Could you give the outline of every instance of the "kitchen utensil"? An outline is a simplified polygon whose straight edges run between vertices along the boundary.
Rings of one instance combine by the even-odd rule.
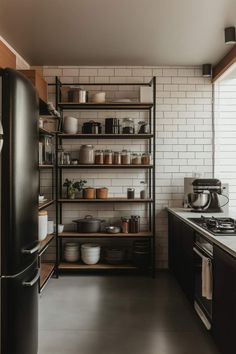
[[[102,225],[104,222],[104,220],[94,218],[90,215],[88,215],[84,217],[86,218],[74,220],[72,221],[77,224],[77,231],[81,233],[98,233],[101,231]]]
[[[38,214],[38,237],[39,241],[43,241],[47,236],[47,229],[48,215],[47,211],[43,210],[45,211],[39,211]]]
[[[86,243],[81,245],[81,255],[82,261],[86,264],[92,265],[98,263],[98,262],[100,258],[101,247],[97,244],[90,243]]]
[[[86,199],[95,199],[96,197],[96,189],[92,187],[87,187],[83,189],[83,198]]]
[[[109,226],[105,228],[106,232],[112,234],[120,233],[121,232],[121,228],[118,226]]]
[[[108,197],[108,188],[104,187],[100,188],[97,188],[96,191],[96,198],[99,199],[107,199]]]
[[[208,193],[189,193],[188,196],[188,202],[191,207],[196,210],[203,210],[207,209],[210,203],[210,194]]]
[[[88,145],[82,145],[79,152],[79,163],[82,164],[94,164],[95,157],[94,154],[94,147],[92,145],[86,144]]]
[[[97,92],[99,93],[95,93],[92,98],[92,102],[95,103],[105,103],[105,101],[106,93],[104,92]]]
[[[74,117],[68,116],[67,115],[64,119],[64,132],[68,134],[77,134],[78,130],[78,119]]]

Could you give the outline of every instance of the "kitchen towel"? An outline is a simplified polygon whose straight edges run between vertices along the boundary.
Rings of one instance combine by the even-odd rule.
[[[211,259],[210,259],[206,257],[202,257],[202,296],[209,300],[212,300],[212,292],[213,288],[212,275],[212,264]]]

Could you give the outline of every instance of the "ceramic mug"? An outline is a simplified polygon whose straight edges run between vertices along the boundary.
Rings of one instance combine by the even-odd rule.
[[[58,224],[58,233],[62,233],[64,229],[64,225],[62,224]],[[54,230],[56,233],[56,224],[54,224]]]

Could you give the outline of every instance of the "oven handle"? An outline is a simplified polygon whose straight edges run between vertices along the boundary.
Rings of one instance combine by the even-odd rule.
[[[193,251],[203,259],[206,258],[212,259],[208,256],[208,257],[203,254],[195,247],[193,247]]]

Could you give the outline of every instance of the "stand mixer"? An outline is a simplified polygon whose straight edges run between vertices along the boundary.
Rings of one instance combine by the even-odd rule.
[[[221,181],[217,179],[195,179],[192,183],[194,193],[188,193],[188,201],[189,205],[193,208],[192,212],[199,212],[214,213],[223,212],[223,211],[219,203],[218,195],[222,194],[223,187],[222,189]]]

